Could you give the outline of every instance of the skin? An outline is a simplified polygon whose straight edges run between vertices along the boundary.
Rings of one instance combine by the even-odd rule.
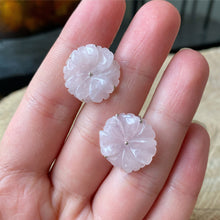
[[[180,17],[176,9],[169,2],[158,0],[152,1],[144,5],[135,16],[124,36],[115,54],[115,59],[120,63],[121,69],[120,83],[118,87],[108,100],[98,104],[90,103],[85,105],[78,117],[67,139],[66,138],[72,123],[80,107],[81,103],[68,93],[64,85],[62,69],[71,51],[82,45],[93,43],[105,47],[109,47],[121,23],[125,9],[125,2],[121,0],[83,0],[68,21],[62,32],[35,75],[5,133],[0,145],[0,219],[27,220],[33,219],[52,220],[57,219],[61,220],[80,219],[108,220],[117,219],[123,220],[154,219],[184,220],[190,217],[202,184],[207,162],[209,147],[209,137],[206,131],[202,126],[192,123],[192,119],[199,104],[208,76],[209,69],[206,61],[198,52],[188,49],[181,50],[174,57],[167,68],[156,90],[145,116],[156,132],[157,146],[157,153],[152,163],[139,171],[128,174],[117,168],[113,168],[100,153],[98,134],[108,118],[117,113],[124,112],[130,112],[138,114],[157,73],[169,52],[177,34],[180,24]],[[55,165],[49,169],[55,158]]]

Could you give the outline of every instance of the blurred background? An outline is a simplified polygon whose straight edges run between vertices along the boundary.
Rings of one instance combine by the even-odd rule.
[[[0,99],[12,92],[26,86],[29,82],[40,64],[60,32],[64,24],[72,12],[77,6],[80,0],[0,0]],[[169,0],[180,12],[182,19],[182,23],[180,31],[171,52],[175,52],[184,47],[190,47],[198,50],[213,47],[220,45],[220,0]],[[119,42],[136,11],[147,1],[141,0],[127,0],[127,7],[124,19],[120,29],[110,49],[114,52]]]

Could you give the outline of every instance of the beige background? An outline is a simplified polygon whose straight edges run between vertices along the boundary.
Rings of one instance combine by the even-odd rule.
[[[208,61],[210,66],[210,75],[208,83],[203,97],[197,113],[194,119],[201,122],[203,124],[205,124],[211,137],[211,146],[207,170],[205,178],[202,189],[199,196],[196,206],[192,215],[191,220],[220,220],[220,133],[219,135],[220,127],[220,48],[215,48],[207,50],[201,51]],[[1,139],[6,128],[22,97],[24,93],[25,89],[23,89],[13,93],[7,97],[0,101],[0,139]],[[150,93],[151,95],[163,71],[172,56],[171,54],[167,59],[162,68]],[[145,110],[149,101],[149,97],[144,106]]]

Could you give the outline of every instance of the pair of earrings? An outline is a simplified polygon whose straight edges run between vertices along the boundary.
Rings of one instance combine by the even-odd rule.
[[[109,118],[106,122],[103,130],[99,132],[101,153],[113,166],[119,167],[128,173],[139,170],[141,168],[151,163],[153,157],[156,153],[156,148],[155,133],[151,126],[143,119],[130,113],[126,114],[122,113]],[[95,44],[88,44],[88,45],[80,47],[72,52],[63,70],[64,73],[65,85],[70,93],[83,102],[92,102],[99,103],[103,101],[103,99],[108,99],[111,94],[119,83],[120,71],[120,67],[113,54],[109,49],[94,45]]]

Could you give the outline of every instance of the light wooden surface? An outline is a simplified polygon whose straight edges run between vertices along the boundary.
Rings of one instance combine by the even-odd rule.
[[[211,137],[211,146],[207,170],[205,178],[202,189],[199,196],[196,206],[190,220],[220,220],[220,132],[220,65],[220,48],[214,48],[207,50],[201,51],[208,61],[210,66],[210,75],[208,83],[203,97],[197,113],[196,114],[194,119],[200,122],[206,126]],[[0,140],[8,124],[20,101],[24,93],[25,89],[14,92],[0,102]],[[150,93],[151,95],[155,88],[158,81],[162,73],[172,56],[170,55],[162,67],[155,84],[152,89]],[[150,99],[148,98],[145,103],[144,109],[146,109]]]

